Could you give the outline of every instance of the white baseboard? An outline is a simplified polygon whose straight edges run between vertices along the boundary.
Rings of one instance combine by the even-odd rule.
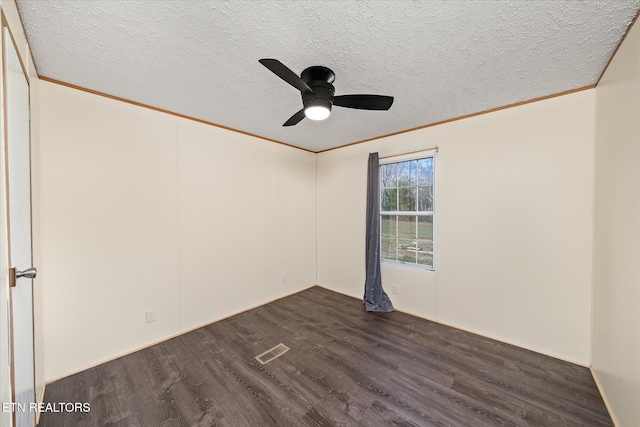
[[[619,427],[619,423],[618,423],[609,401],[608,400],[603,388],[593,368],[594,367],[590,367],[591,374],[594,380],[600,394],[608,411],[610,417],[615,427]]]
[[[44,401],[45,390],[46,386],[46,382],[44,382],[41,389],[37,402],[39,405],[43,403]],[[36,413],[36,426],[39,422],[41,413],[39,411],[37,412]]]

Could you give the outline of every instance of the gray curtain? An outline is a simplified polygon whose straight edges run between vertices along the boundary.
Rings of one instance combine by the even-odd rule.
[[[380,312],[390,312],[394,310],[393,306],[389,298],[382,288],[380,266],[380,207],[379,160],[378,153],[370,153],[368,163],[367,194],[366,229],[366,276],[364,298],[364,304],[367,311]]]

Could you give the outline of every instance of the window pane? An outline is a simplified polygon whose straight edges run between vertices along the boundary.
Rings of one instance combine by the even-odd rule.
[[[397,253],[396,249],[397,245],[397,239],[393,237],[384,236],[382,237],[381,246],[382,258],[390,260],[397,260]]]
[[[383,190],[382,195],[381,211],[397,211],[397,197],[398,191],[397,187],[392,189],[387,189]]]
[[[398,237],[416,240],[416,216],[406,216],[400,215],[402,216],[398,216]]]
[[[416,263],[416,253],[415,246],[416,248],[416,243],[414,239],[402,239],[398,238],[398,260],[401,261],[413,263]]]
[[[433,158],[426,158],[418,160],[417,169],[418,167],[418,185],[433,185]]]
[[[393,163],[393,164],[380,165],[381,187],[384,188],[390,188],[397,187],[397,164]]]
[[[430,215],[426,216],[418,216],[418,228],[417,235],[418,239],[423,240],[433,240],[433,217]]]
[[[398,187],[405,186],[415,185],[415,165],[413,171],[413,178],[410,172],[412,172],[411,163],[416,163],[415,162],[405,162],[397,163],[398,169],[397,168],[398,180]]]
[[[398,189],[398,211],[415,211],[417,207],[416,192],[416,187],[403,187]]]
[[[414,160],[407,163],[409,163],[409,185],[416,185],[417,183],[417,162],[418,161]]]
[[[396,228],[397,216],[391,215],[384,215],[381,222],[382,228],[382,236],[396,236]]]
[[[419,186],[418,189],[418,211],[433,211],[433,186]]]
[[[417,252],[420,253],[432,253],[433,251],[433,241],[431,240],[417,240]]]
[[[433,267],[433,256],[432,254],[428,254],[418,253],[418,264],[423,265],[430,266],[428,267]]]

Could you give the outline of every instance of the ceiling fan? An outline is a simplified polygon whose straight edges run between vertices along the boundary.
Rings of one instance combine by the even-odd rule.
[[[293,126],[300,122],[303,118],[307,117],[312,120],[325,120],[329,115],[333,105],[349,108],[369,110],[388,110],[392,105],[394,98],[390,96],[356,94],[358,95],[344,95],[334,96],[335,90],[333,84],[335,77],[334,71],[322,66],[314,66],[307,68],[302,72],[300,77],[279,61],[275,59],[260,59],[259,62],[283,80],[300,91],[302,95],[303,108],[286,121],[282,126]]]

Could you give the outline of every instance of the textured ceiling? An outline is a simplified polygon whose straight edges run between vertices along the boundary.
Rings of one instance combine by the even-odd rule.
[[[594,84],[639,8],[640,0],[565,1],[551,0],[487,1],[128,1],[37,1],[17,0],[39,75],[312,150],[317,151]],[[394,106],[387,112],[354,110],[336,107],[327,121],[314,122],[307,119],[292,128],[281,125],[302,106],[299,93],[257,62],[261,58],[277,58],[298,74],[309,65],[324,65],[336,72],[336,94],[369,93],[395,96]]]

